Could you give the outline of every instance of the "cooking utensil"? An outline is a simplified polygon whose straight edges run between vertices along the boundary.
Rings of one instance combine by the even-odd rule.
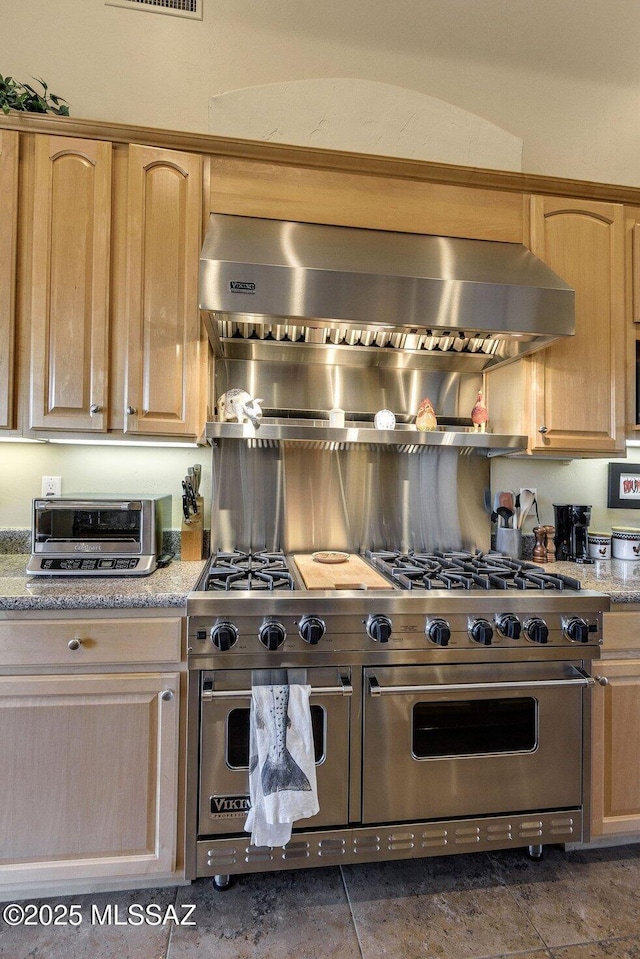
[[[186,485],[185,481],[182,481],[183,494],[182,499],[183,516],[186,523],[189,523],[191,515],[189,498],[187,492]]]
[[[196,497],[198,496],[201,482],[201,473],[202,469],[201,464],[195,464],[193,467],[193,487]]]
[[[501,518],[503,521],[502,525],[506,527],[512,527],[512,522],[514,514],[514,511],[504,506],[499,506],[496,512],[499,518]]]
[[[198,505],[190,477],[188,474],[183,481],[183,489],[187,497],[190,509],[195,515],[198,511]]]
[[[521,529],[527,515],[535,502],[535,496],[531,490],[523,489],[519,496],[519,508],[517,520],[517,526]]]

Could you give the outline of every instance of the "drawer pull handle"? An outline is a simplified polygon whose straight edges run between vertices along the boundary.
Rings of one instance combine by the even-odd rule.
[[[161,694],[161,699],[165,701],[169,701],[173,699],[174,695],[174,692],[169,689],[165,689]]]
[[[605,676],[595,676],[595,679],[598,684],[602,686],[606,686],[610,683],[609,682],[608,678]]]
[[[76,638],[68,641],[68,648],[73,651],[79,649],[82,644],[82,640]]]

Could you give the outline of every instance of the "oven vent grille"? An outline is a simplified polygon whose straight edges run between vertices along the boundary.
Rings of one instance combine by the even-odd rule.
[[[202,5],[205,0],[105,0],[105,5],[119,7],[127,9],[141,9],[151,12],[166,14],[185,18],[202,20]]]

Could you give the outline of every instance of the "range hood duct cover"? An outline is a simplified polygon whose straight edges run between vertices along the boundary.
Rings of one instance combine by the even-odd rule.
[[[458,353],[462,369],[466,352],[485,354],[484,368],[523,356],[575,331],[575,291],[522,244],[392,232],[256,218],[214,213],[210,217],[200,261],[200,306],[217,320],[236,319],[233,336],[242,339],[248,327],[269,325],[268,339],[289,340],[288,328],[307,341],[415,348]],[[366,337],[354,338],[354,331],[368,331]]]

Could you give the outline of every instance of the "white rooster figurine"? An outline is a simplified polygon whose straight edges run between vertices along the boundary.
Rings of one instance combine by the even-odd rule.
[[[476,402],[471,412],[471,418],[474,429],[474,431],[483,433],[485,432],[489,416],[487,408],[483,405],[482,398],[482,392],[479,390]]]

